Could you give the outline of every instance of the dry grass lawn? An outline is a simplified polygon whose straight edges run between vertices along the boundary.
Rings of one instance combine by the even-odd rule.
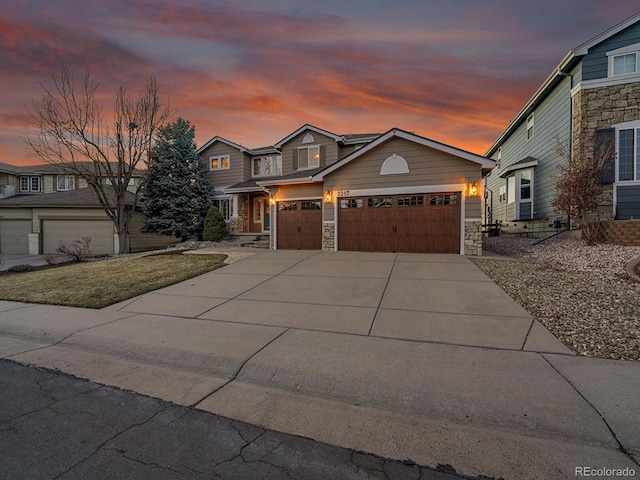
[[[63,266],[24,273],[9,274],[0,276],[0,300],[4,300],[92,308],[101,308],[193,277],[222,267],[226,255],[163,255],[126,257],[82,263],[76,263]]]

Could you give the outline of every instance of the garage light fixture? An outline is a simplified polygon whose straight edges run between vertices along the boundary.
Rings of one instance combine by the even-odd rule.
[[[331,191],[327,190],[324,197],[326,203],[330,203],[332,199],[332,195]]]
[[[472,197],[473,196],[477,195],[478,191],[477,184],[474,182],[470,184],[469,189],[469,193]]]

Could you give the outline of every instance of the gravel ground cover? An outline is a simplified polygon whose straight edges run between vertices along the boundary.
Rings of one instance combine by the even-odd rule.
[[[603,244],[590,246],[580,239],[551,239],[534,246],[535,239],[503,237],[485,238],[484,249],[510,257],[513,261],[473,258],[475,264],[576,354],[611,359],[640,360],[640,283],[629,278],[625,272],[626,265],[631,259],[640,256],[640,246],[623,246]]]

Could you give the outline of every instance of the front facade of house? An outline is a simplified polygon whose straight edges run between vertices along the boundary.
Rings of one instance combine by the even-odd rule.
[[[482,176],[494,166],[494,161],[395,128],[384,134],[337,135],[310,125],[305,125],[271,147],[250,149],[216,136],[197,151],[209,167],[209,180],[214,190],[214,202],[227,221],[232,235],[268,236],[271,249],[313,249],[329,251],[377,251],[481,254]]]
[[[640,13],[569,52],[563,60],[485,154],[496,161],[496,167],[486,178],[486,222],[524,222],[539,221],[542,225],[556,220],[567,221],[552,207],[560,165],[567,161],[568,155],[579,156],[590,161],[602,159],[607,167],[599,178],[604,187],[597,216],[600,220],[622,220],[640,218]]]
[[[0,254],[56,254],[60,245],[70,246],[74,241],[86,237],[91,237],[90,252],[95,255],[110,255],[118,253],[119,243],[115,227],[100,205],[96,196],[83,180],[71,175],[61,174],[55,165],[19,166],[0,163]],[[172,237],[140,233],[143,215],[141,211],[136,211],[130,225],[130,247],[132,252],[161,248],[177,240]],[[141,175],[135,175],[130,183],[131,189],[135,189],[141,180]]]

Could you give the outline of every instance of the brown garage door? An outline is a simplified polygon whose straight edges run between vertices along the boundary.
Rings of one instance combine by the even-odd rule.
[[[277,249],[303,249],[318,250],[322,248],[322,200],[299,200],[293,201],[277,202]]]
[[[446,193],[343,198],[339,198],[338,237],[338,250],[442,253],[460,253],[461,210],[459,193],[448,192]]]

